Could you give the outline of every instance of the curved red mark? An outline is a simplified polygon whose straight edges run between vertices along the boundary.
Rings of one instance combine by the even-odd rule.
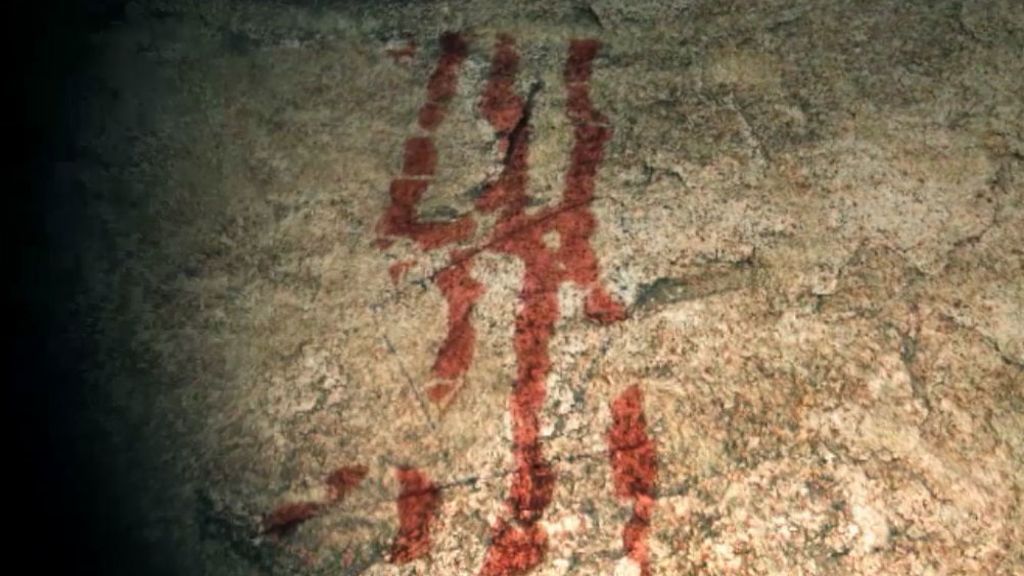
[[[448,310],[448,325],[447,336],[438,353],[432,371],[436,376],[450,380],[460,377],[467,371],[473,356],[475,344],[475,330],[471,321],[471,314],[476,301],[484,293],[484,286],[471,277],[471,260],[466,259],[449,266],[437,275],[435,282],[446,299]],[[447,394],[441,392],[429,396],[435,401],[441,401]],[[453,387],[449,386],[443,389],[449,392]]]
[[[350,492],[361,483],[368,471],[366,466],[359,465],[340,467],[327,476],[325,482],[328,488],[328,501],[335,502],[341,501]]]
[[[632,385],[610,404],[613,422],[607,433],[607,438],[616,494],[620,499],[632,500],[633,513],[623,530],[623,545],[629,557],[639,564],[643,576],[650,575],[649,553],[647,541],[655,500],[655,490],[657,471],[657,457],[654,442],[647,436],[642,393],[638,386]]]
[[[428,554],[431,545],[430,536],[431,526],[438,513],[441,495],[440,489],[431,482],[423,472],[409,468],[396,469],[396,476],[402,487],[397,502],[399,521],[399,532],[391,547],[390,562],[397,564],[404,564]]]
[[[393,285],[397,285],[405,276],[409,270],[415,265],[416,261],[414,260],[403,260],[405,261],[396,262],[390,265],[388,269],[389,275]]]
[[[417,243],[422,249],[427,250],[468,239],[475,231],[475,223],[468,215],[449,222],[435,222],[421,221],[417,214],[416,206],[428,189],[436,168],[437,150],[430,135],[409,137],[405,143],[402,176],[393,180],[390,187],[390,204],[377,225],[378,245],[387,247],[387,236],[405,237]],[[419,113],[419,122],[422,129],[431,134],[445,118],[448,103],[456,93],[458,73],[468,53],[468,47],[461,35],[454,33],[444,33],[440,39],[442,52],[427,86],[427,98]]]
[[[322,513],[328,504],[340,503],[352,490],[360,484],[367,474],[367,467],[359,465],[338,467],[325,478],[328,493],[324,502],[306,501],[281,504],[263,518],[263,532],[276,536],[284,536],[294,531],[298,526]]]

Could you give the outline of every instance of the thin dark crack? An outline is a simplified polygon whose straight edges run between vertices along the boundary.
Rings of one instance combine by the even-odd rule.
[[[434,281],[438,275],[451,268],[460,265],[508,238],[524,231],[553,219],[563,213],[584,207],[592,203],[596,198],[590,198],[583,201],[571,203],[562,203],[552,210],[529,219],[523,224],[509,230],[502,234],[494,236],[482,244],[468,249],[460,253],[459,257],[451,259],[448,263],[434,271],[427,277],[430,281]]]
[[[406,369],[395,347],[386,334],[381,336],[389,351],[393,355],[400,371],[408,387],[414,395],[427,423],[433,432],[437,430],[437,425],[431,416],[425,399]]]
[[[535,80],[530,86],[528,94],[521,114],[515,126],[507,133],[508,146],[502,161],[503,166],[508,166],[510,163],[514,154],[524,142],[524,138],[528,135],[523,132],[530,126],[530,123],[536,96],[543,87],[543,82],[539,80]]]

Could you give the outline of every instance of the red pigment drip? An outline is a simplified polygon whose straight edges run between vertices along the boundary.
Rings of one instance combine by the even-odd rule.
[[[561,203],[533,215],[525,215],[530,122],[510,133],[529,114],[520,98],[511,93],[519,59],[510,38],[502,36],[498,41],[489,84],[480,107],[503,141],[506,160],[503,172],[482,197],[477,207],[486,211],[503,209],[487,248],[519,257],[525,269],[521,293],[522,305],[516,317],[514,348],[517,360],[517,375],[510,404],[512,418],[515,469],[507,500],[510,519],[499,519],[492,528],[491,542],[480,575],[485,576],[519,575],[537,566],[543,558],[548,540],[539,521],[554,495],[555,473],[543,454],[539,419],[546,393],[546,380],[551,366],[549,343],[559,316],[558,289],[567,280],[589,289],[585,309],[588,316],[603,323],[624,319],[624,308],[599,285],[598,264],[589,241],[597,223],[588,206],[593,197],[595,173],[603,157],[603,145],[610,137],[610,127],[589,125],[586,120],[599,115],[591,108],[587,84],[598,45],[597,41],[572,41],[565,75],[569,92],[568,115],[574,126],[575,143]],[[560,237],[558,249],[549,248],[542,238],[554,230]]]
[[[415,260],[406,260],[394,263],[389,267],[388,271],[393,285],[397,285],[405,276],[409,270],[416,264]]]
[[[426,394],[429,400],[434,403],[441,403],[455,391],[456,387],[450,383],[444,382],[431,386],[426,389]]]
[[[422,249],[426,250],[467,239],[472,236],[475,229],[475,223],[470,217],[464,217],[448,222],[420,222],[416,213],[416,206],[429,186],[429,181],[399,178],[392,181],[390,191],[391,203],[378,224],[378,235],[402,236],[417,242]]]
[[[325,480],[328,492],[326,500],[322,502],[307,501],[281,504],[263,518],[263,532],[275,536],[284,536],[290,534],[301,524],[320,514],[328,504],[340,503],[366,476],[367,470],[366,466],[357,465],[340,467],[327,476]]]
[[[426,475],[419,470],[403,468],[396,470],[396,476],[402,487],[397,503],[399,519],[399,532],[391,548],[390,561],[396,564],[404,564],[428,554],[430,547],[430,530],[439,508],[441,495],[440,489],[430,482]]]
[[[616,494],[620,499],[632,500],[633,513],[623,530],[623,545],[629,557],[640,566],[642,576],[650,576],[649,552],[647,541],[654,504],[657,469],[657,457],[654,442],[647,436],[642,392],[635,384],[622,393],[611,405],[613,422],[608,431],[607,438]]]

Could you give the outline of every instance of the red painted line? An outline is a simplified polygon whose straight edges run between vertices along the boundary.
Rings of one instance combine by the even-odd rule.
[[[613,422],[607,433],[607,438],[616,494],[620,499],[632,501],[633,513],[623,530],[623,546],[629,556],[640,566],[642,576],[650,576],[649,550],[647,542],[655,500],[655,492],[657,473],[657,458],[655,444],[647,435],[642,392],[637,385],[630,387],[611,403]]]
[[[557,291],[558,279],[552,256],[542,241],[540,227],[531,227],[522,234],[510,238],[495,247],[501,251],[518,256],[525,265],[524,285],[521,292],[522,306],[515,320],[514,348],[517,361],[517,374],[510,403],[513,427],[514,473],[506,500],[510,518],[501,518],[492,527],[491,541],[480,574],[484,576],[499,576],[526,572],[541,563],[547,547],[547,536],[539,522],[552,497],[555,479],[553,468],[543,455],[539,432],[539,415],[546,393],[546,379],[550,365],[548,345],[558,313]],[[505,208],[494,232],[508,227],[511,221],[524,218],[528,162],[529,126],[520,131],[524,136],[516,141],[507,139],[511,130],[527,112],[522,101],[513,91],[519,58],[511,38],[503,35],[498,38],[491,66],[491,76],[480,103],[481,110],[501,139],[500,151],[506,154],[505,166],[498,178],[485,192],[477,206],[486,211]]]
[[[446,299],[448,310],[448,325],[447,336],[438,353],[432,370],[435,376],[452,381],[461,376],[467,371],[472,360],[475,346],[475,330],[471,321],[471,314],[476,301],[484,293],[484,286],[471,277],[471,260],[464,260],[456,264],[448,267],[437,276],[435,282]],[[434,386],[427,394],[435,402],[442,400],[452,389],[451,385]]]
[[[366,466],[357,465],[339,467],[325,478],[328,492],[326,500],[322,502],[306,501],[281,504],[263,518],[263,532],[278,537],[287,535],[294,531],[298,526],[322,513],[329,504],[339,503],[365,478],[367,471]]]
[[[409,468],[396,469],[396,476],[402,487],[397,502],[399,521],[399,531],[391,547],[390,562],[397,564],[404,564],[428,554],[431,546],[430,534],[432,524],[437,516],[441,500],[441,490],[431,482],[423,472]]]
[[[448,32],[441,35],[440,42],[442,51],[435,69],[428,82],[427,91],[427,100],[419,112],[419,124],[424,130],[433,131],[439,126],[446,116],[447,105],[456,92],[458,74],[461,67],[468,54],[468,45],[466,41],[460,34]]]
[[[429,187],[429,181],[399,178],[392,181],[390,191],[391,203],[378,224],[378,233],[382,236],[400,236],[412,239],[424,250],[428,250],[470,238],[475,230],[475,223],[470,217],[464,217],[448,222],[420,222],[416,214],[416,205]]]
[[[402,176],[393,180],[390,187],[390,204],[377,225],[377,244],[383,248],[390,246],[390,237],[405,237],[417,243],[421,249],[428,250],[465,240],[471,237],[475,229],[475,222],[468,215],[449,222],[427,222],[419,220],[416,207],[430,186],[429,178],[435,174],[437,159],[436,148],[430,136],[413,136],[406,140],[405,145]],[[468,53],[466,41],[457,33],[445,33],[440,37],[441,52],[435,69],[428,82],[426,100],[419,113],[420,127],[429,132],[434,131],[444,119],[448,104],[456,93],[458,74]]]
[[[610,128],[587,125],[583,120],[597,116],[587,96],[591,65],[599,44],[593,40],[572,41],[565,73],[569,94],[567,114],[573,123],[575,140],[561,203],[533,215],[525,214],[530,124],[523,100],[512,93],[518,58],[511,39],[502,35],[498,40],[489,83],[481,103],[482,112],[503,140],[500,149],[506,154],[505,168],[477,205],[483,211],[503,209],[489,243],[491,249],[516,256],[525,264],[521,296],[522,304],[515,321],[514,349],[517,361],[517,374],[510,403],[513,426],[514,472],[507,499],[508,519],[500,519],[492,528],[491,542],[480,575],[503,576],[527,572],[542,562],[548,539],[539,522],[552,497],[555,484],[555,472],[544,456],[540,436],[540,413],[546,394],[546,381],[551,365],[549,343],[559,316],[558,289],[567,280],[589,289],[585,307],[586,315],[603,323],[624,319],[624,308],[600,286],[598,264],[589,240],[597,224],[588,206],[594,194],[594,176],[603,157],[603,145],[610,137]],[[545,234],[557,232],[560,246],[551,249],[544,241]],[[526,124],[514,130],[525,118]]]

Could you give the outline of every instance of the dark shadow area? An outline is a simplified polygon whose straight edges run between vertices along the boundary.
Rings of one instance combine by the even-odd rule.
[[[6,468],[13,484],[6,496],[14,502],[5,512],[16,535],[13,549],[33,574],[160,574],[148,563],[141,535],[133,534],[123,512],[131,503],[107,481],[109,459],[95,425],[84,418],[90,399],[86,374],[90,354],[86,313],[75,308],[75,295],[82,286],[76,251],[86,200],[72,170],[79,152],[76,141],[90,58],[89,36],[123,18],[124,1],[58,1],[16,2],[8,6],[9,61],[14,65],[15,106],[10,108],[9,140],[13,145],[14,185],[6,185],[5,252],[15,280],[9,282],[13,340],[7,381],[8,447],[15,465]]]

